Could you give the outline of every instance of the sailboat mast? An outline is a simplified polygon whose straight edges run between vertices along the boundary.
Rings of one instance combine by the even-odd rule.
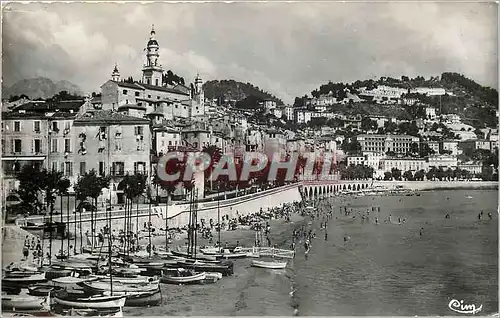
[[[194,200],[196,200],[198,196],[198,189],[196,189],[196,195],[193,201],[194,201],[194,223],[194,249],[194,255],[196,259],[197,245],[197,218],[198,206],[198,202]]]
[[[108,223],[108,261],[110,277],[110,285],[111,297],[113,294],[113,289],[112,268],[112,231],[111,202],[111,190],[110,192],[109,207],[110,208],[105,210],[109,210],[109,217],[107,217]],[[106,213],[106,216],[108,216],[108,213]]]
[[[62,230],[63,224],[63,195],[64,194],[60,193],[60,209],[61,207],[60,216],[60,223],[61,221],[60,229]],[[61,234],[61,247],[60,251],[61,256],[63,255],[64,247],[64,232],[63,230]]]
[[[218,228],[217,226],[218,234],[218,247],[220,251],[221,241],[221,232],[220,215],[220,196],[218,196],[217,206]]]

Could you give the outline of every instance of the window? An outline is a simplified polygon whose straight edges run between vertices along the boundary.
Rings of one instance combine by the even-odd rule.
[[[118,176],[123,176],[125,174],[124,167],[124,162],[114,162],[113,165],[113,169],[112,171],[113,175]]]
[[[20,132],[21,128],[21,122],[19,121],[15,121],[14,124],[14,131],[16,132]]]
[[[41,151],[41,140],[39,139],[35,139],[34,142],[34,147],[33,152],[36,153],[40,153]]]
[[[163,139],[161,142],[161,146],[164,147],[165,146],[165,142]],[[2,141],[3,141],[3,140],[2,139]]]
[[[52,129],[54,132],[58,132],[59,130],[59,126],[57,121],[53,121],[55,122],[52,122]]]
[[[70,121],[66,121],[64,122],[65,130],[70,130],[71,126],[71,122]]]
[[[1,141],[1,153],[4,154],[5,154],[5,141],[3,138]]]
[[[51,151],[54,152],[58,152],[58,139],[52,139],[51,142]]]
[[[161,135],[161,137],[165,137],[165,132],[162,132]]]
[[[148,98],[151,98],[151,95],[149,93]]]
[[[135,92],[135,96],[137,97],[140,96],[140,92]]]
[[[159,80],[157,78],[155,81],[156,86],[160,85],[159,84]]]
[[[79,169],[80,175],[85,175],[86,171],[86,162],[80,162],[80,166]]]
[[[16,173],[21,171],[21,166],[20,162],[14,162],[12,166],[12,167],[13,172],[17,172]]]
[[[125,89],[123,91],[124,96],[125,95],[129,92]]]
[[[120,140],[116,140],[115,143],[115,151],[121,151],[122,149],[122,141]]]
[[[15,139],[13,145],[14,147],[14,151],[12,152],[18,153],[22,152],[22,143],[20,139]]]
[[[137,174],[141,174],[145,173],[146,169],[146,163],[144,162],[135,162],[134,165],[134,173]]]
[[[160,98],[160,96],[157,96],[158,101]]]
[[[138,136],[142,136],[144,131],[144,127],[142,126],[135,126],[135,135]]]
[[[71,139],[65,139],[65,152],[71,152]]]
[[[64,172],[66,176],[71,176],[73,173],[73,169],[72,169],[73,167],[72,162],[65,162],[65,167]]]
[[[100,176],[104,176],[105,174],[105,167],[104,162],[99,162],[99,174]]]
[[[52,171],[56,171],[58,170],[57,165],[58,167],[58,163],[59,162],[55,161],[51,163],[51,169]]]
[[[33,128],[34,132],[39,132],[41,131],[40,126],[40,121],[34,121],[34,125]]]
[[[172,146],[172,141],[169,140],[168,145],[171,146]]]
[[[138,102],[137,104],[138,106],[142,106],[142,102]]]

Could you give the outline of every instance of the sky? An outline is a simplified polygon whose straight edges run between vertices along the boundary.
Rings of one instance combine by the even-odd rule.
[[[69,80],[88,92],[96,91],[108,79],[116,62],[122,76],[140,78],[145,56],[144,50],[153,23],[160,48],[159,62],[165,67],[192,83],[198,72],[203,80],[226,79],[248,82],[279,97],[286,103],[293,103],[295,96],[301,96],[328,82],[350,82],[360,79],[373,79],[385,76],[436,76],[444,72],[458,72],[484,85],[498,87],[497,43],[498,17],[497,5],[493,3],[407,2],[367,3],[354,2],[262,3],[231,3],[52,3],[6,4],[3,11],[3,61],[2,65],[4,86],[22,79],[43,76],[54,80]]]

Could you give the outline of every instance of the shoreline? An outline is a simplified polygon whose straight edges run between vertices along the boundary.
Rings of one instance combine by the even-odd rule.
[[[456,190],[460,189],[467,190],[471,190],[498,189],[499,185],[499,181],[469,181],[471,182],[463,181],[373,181],[373,186],[372,191],[378,187],[383,188],[387,190],[408,190],[421,191],[444,190]]]

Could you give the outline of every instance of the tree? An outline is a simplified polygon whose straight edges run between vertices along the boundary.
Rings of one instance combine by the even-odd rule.
[[[368,117],[364,117],[361,122],[361,129],[365,131],[373,130],[377,130],[378,129],[378,125],[376,121],[372,120]]]
[[[42,174],[44,173],[32,165],[24,165],[19,174],[16,176],[19,181],[19,187],[17,191],[16,191],[20,198],[21,203],[20,207],[25,213],[30,214],[39,214],[43,209],[43,202],[41,198],[43,193],[45,176]]]
[[[344,139],[344,141],[342,145],[341,146],[342,150],[349,154],[355,154],[360,152],[362,148],[360,143],[356,140],[354,140],[351,142],[350,142],[346,139]]]
[[[418,143],[414,142],[410,144],[410,153],[413,154],[418,154],[419,152],[419,147]]]
[[[422,157],[426,157],[435,153],[435,151],[431,148],[430,147],[427,143],[422,143],[420,149],[420,156]]]
[[[416,171],[414,177],[415,180],[423,181],[425,176],[425,171],[423,170],[418,170],[420,171]]]
[[[434,177],[435,179],[437,173],[437,169],[434,167],[433,167],[427,172],[426,176],[427,180],[434,180]]]
[[[103,188],[109,188],[111,178],[108,176],[99,176],[93,168],[92,170],[86,173],[80,177],[74,187],[75,195],[76,199],[81,202],[91,198],[93,202],[93,207],[90,212],[91,212],[91,223],[92,247],[94,246],[95,234],[96,231],[95,226],[94,215],[97,211],[97,202],[98,198],[102,193]]]
[[[409,170],[407,171],[405,171],[403,175],[404,176],[402,177],[408,181],[414,181],[414,177],[412,172]]]
[[[70,183],[69,179],[65,178],[64,177],[62,172],[53,170],[54,171],[49,171],[44,169],[40,175],[42,178],[43,192],[44,190],[47,205],[50,209],[50,224],[51,228],[50,233],[49,250],[49,254],[52,258],[52,245],[53,223],[53,217],[54,207],[56,196],[60,196],[67,193]],[[48,261],[51,262],[51,257]]]
[[[391,170],[391,174],[393,179],[396,180],[400,181],[401,179],[401,172],[400,170],[396,168],[392,168]]]
[[[392,180],[392,176],[391,172],[385,172],[384,175],[384,180],[388,181]]]

